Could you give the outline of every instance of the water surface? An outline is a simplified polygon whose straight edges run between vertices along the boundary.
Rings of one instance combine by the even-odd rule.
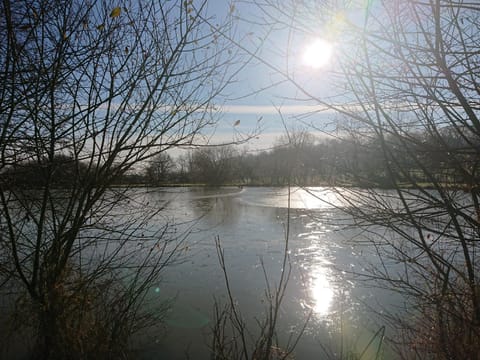
[[[142,346],[142,358],[153,358],[160,356],[171,359],[184,359],[187,352],[192,359],[210,359],[209,347],[214,298],[221,302],[226,302],[226,287],[216,254],[215,239],[219,239],[223,248],[233,294],[248,325],[255,329],[255,318],[262,318],[265,310],[265,279],[261,264],[265,267],[270,284],[277,283],[281,269],[288,227],[289,259],[292,270],[285,299],[281,306],[279,331],[285,339],[301,330],[310,313],[312,315],[295,353],[296,359],[312,359],[324,356],[322,348],[327,347],[335,354],[341,351],[341,345],[360,352],[380,325],[366,307],[390,306],[398,302],[397,298],[379,290],[365,289],[348,276],[348,272],[361,272],[364,265],[375,260],[369,258],[369,250],[355,247],[352,241],[359,234],[354,228],[344,229],[349,219],[338,207],[347,206],[335,192],[327,188],[291,189],[290,202],[287,188],[263,188],[226,188],[216,189],[194,188],[151,189],[146,195],[153,202],[166,204],[162,216],[178,224],[178,231],[188,226],[190,234],[182,250],[185,256],[184,261],[167,269],[161,282],[151,289],[151,296],[161,301],[174,298],[173,305],[167,317],[162,331],[150,338]]]

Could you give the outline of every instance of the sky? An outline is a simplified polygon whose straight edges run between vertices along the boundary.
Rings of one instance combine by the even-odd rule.
[[[273,71],[259,61],[254,60],[236,76],[234,83],[225,89],[225,96],[220,100],[222,103],[217,125],[209,135],[210,143],[219,143],[236,141],[244,139],[250,135],[254,135],[244,146],[253,151],[258,151],[271,148],[278,137],[285,135],[285,127],[284,122],[291,126],[299,128],[300,124],[296,116],[321,109],[317,106],[306,105],[286,99],[295,95],[291,87],[285,84],[271,88],[271,84],[279,79]],[[234,14],[237,18],[236,22],[238,39],[242,39],[242,45],[251,50],[255,49],[258,45],[265,29],[248,24],[244,19],[251,19],[256,9],[254,5],[244,3],[235,5]],[[281,34],[274,34],[262,45],[262,55],[275,65],[281,66],[285,59],[279,54],[275,54],[271,49],[283,46],[284,39]],[[208,12],[214,16],[220,19],[232,10],[231,3],[225,0],[220,1],[210,1]]]
[[[237,38],[241,39],[241,45],[251,50],[261,45],[260,57],[268,62],[268,66],[260,60],[254,60],[239,73],[233,85],[227,88],[218,124],[209,137],[212,143],[237,141],[247,136],[257,129],[259,130],[246,145],[252,152],[271,148],[279,137],[285,134],[285,128],[292,130],[303,130],[313,123],[319,128],[327,129],[336,114],[313,103],[298,101],[302,96],[291,84],[283,83],[270,87],[274,83],[278,83],[281,79],[271,66],[284,70],[288,67],[289,71],[302,86],[320,96],[328,96],[331,84],[327,75],[329,68],[333,66],[335,59],[335,44],[332,40],[332,57],[320,67],[316,68],[310,64],[306,64],[304,60],[305,53],[311,44],[324,36],[327,31],[324,25],[310,23],[310,28],[298,35],[278,29],[265,38],[265,28],[251,23],[258,20],[259,9],[253,3],[237,2],[233,8],[230,2],[224,1],[210,1],[208,11],[213,16],[220,19],[233,9],[237,20]],[[369,1],[365,0],[352,0],[353,5],[346,15],[358,22]],[[332,34],[333,25],[327,30]],[[315,134],[321,137],[322,131]]]

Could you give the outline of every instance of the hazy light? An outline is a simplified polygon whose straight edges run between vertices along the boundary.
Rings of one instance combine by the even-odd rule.
[[[303,53],[303,64],[309,67],[316,69],[320,68],[326,65],[330,61],[333,51],[333,45],[329,42],[322,39],[318,39],[307,45]]]

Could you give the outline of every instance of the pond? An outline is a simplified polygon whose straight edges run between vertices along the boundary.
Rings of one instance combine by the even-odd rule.
[[[280,309],[279,336],[286,341],[307,325],[295,351],[295,359],[327,358],[327,353],[339,355],[343,351],[355,351],[360,354],[373,335],[384,324],[374,313],[383,309],[402,304],[402,299],[384,290],[364,287],[349,274],[364,271],[363,266],[377,262],[371,249],[354,245],[360,230],[345,226],[352,222],[338,207],[345,206],[335,192],[327,188],[291,189],[283,188],[253,187],[245,188],[228,187],[216,189],[200,188],[150,188],[145,194],[151,201],[166,204],[161,214],[177,227],[189,227],[189,236],[182,247],[183,261],[166,269],[160,282],[151,288],[149,296],[159,302],[174,299],[161,331],[144,337],[139,346],[139,357],[146,359],[162,358],[175,359],[210,359],[211,330],[213,326],[213,307],[215,299],[223,305],[227,300],[225,281],[217,255],[214,239],[218,238],[224,251],[228,275],[233,295],[244,318],[253,333],[258,329],[255,319],[262,319],[266,311],[265,296],[266,281],[262,267],[262,263],[270,285],[277,283],[281,272],[286,239],[288,235],[288,258],[291,270],[285,297]]]

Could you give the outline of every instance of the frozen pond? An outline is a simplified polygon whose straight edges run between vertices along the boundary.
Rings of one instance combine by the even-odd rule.
[[[272,285],[278,278],[281,270],[288,218],[289,220],[289,255],[292,271],[285,298],[280,311],[280,334],[286,339],[300,330],[310,313],[312,314],[304,335],[299,343],[295,353],[297,359],[324,358],[323,346],[333,353],[341,353],[341,346],[361,352],[373,334],[382,325],[367,308],[372,307],[379,311],[384,307],[391,309],[401,300],[386,292],[362,286],[347,275],[350,271],[361,272],[364,265],[375,260],[369,257],[369,248],[353,246],[358,230],[345,228],[350,219],[335,207],[343,205],[335,193],[327,188],[292,189],[288,212],[288,188],[235,188],[217,189],[197,188],[163,188],[149,189],[145,194],[150,203],[164,204],[162,218],[179,225],[177,231],[188,226],[190,233],[182,249],[184,258],[181,263],[168,267],[160,283],[150,289],[150,296],[160,301],[175,298],[173,306],[167,317],[163,331],[146,337],[141,347],[142,358],[154,358],[185,359],[188,352],[190,358],[209,359],[209,338],[212,326],[214,297],[221,302],[226,302],[226,287],[216,253],[215,238],[219,238],[224,249],[228,273],[234,296],[247,324],[255,330],[255,318],[261,318],[265,310],[265,280],[261,265],[262,261]]]

